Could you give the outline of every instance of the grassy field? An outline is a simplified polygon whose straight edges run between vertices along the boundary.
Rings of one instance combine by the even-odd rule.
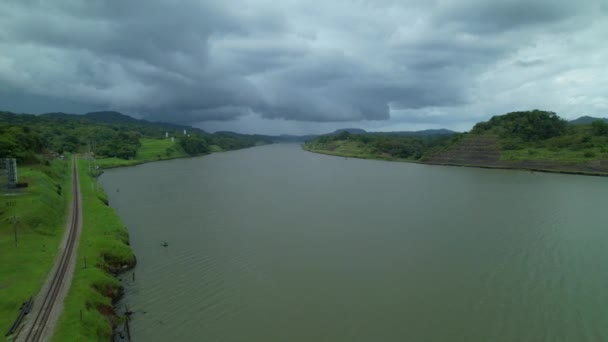
[[[71,199],[70,166],[70,157],[63,160],[53,160],[47,165],[35,165],[18,168],[19,181],[29,183],[28,188],[7,195],[3,189],[0,196],[0,327],[4,334],[16,317],[22,302],[38,293],[48,274],[54,261],[66,224],[68,203]],[[18,217],[17,232],[18,244],[15,246],[12,216]]]
[[[559,149],[554,149],[531,147],[519,150],[509,150],[501,152],[501,159],[509,161],[523,161],[530,160],[553,161],[571,162],[582,163],[597,160],[608,160],[608,151],[606,148],[596,147],[592,147],[581,150]]]
[[[87,160],[79,159],[79,171],[83,210],[83,229],[78,250],[78,256],[75,274],[55,336],[53,341],[76,341],[109,340],[112,332],[112,299],[117,297],[121,294],[122,290],[119,280],[109,272],[135,265],[135,258],[128,244],[128,232],[113,209],[106,205],[107,197],[102,188],[97,185],[95,179],[88,174],[89,166]],[[88,265],[85,269],[85,257]],[[82,311],[82,320],[79,318]]]
[[[173,142],[169,139],[152,139],[142,138],[140,141],[142,145],[134,159],[128,160],[117,158],[109,158],[97,159],[96,164],[101,168],[110,168],[115,167],[136,165],[151,161],[163,160],[184,157],[188,156],[180,147],[177,143]]]

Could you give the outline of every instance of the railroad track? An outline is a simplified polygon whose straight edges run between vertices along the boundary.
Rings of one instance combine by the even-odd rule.
[[[75,256],[79,230],[80,218],[80,196],[77,166],[77,158],[74,156],[73,161],[72,193],[73,199],[71,214],[71,221],[69,225],[69,231],[61,257],[50,282],[47,286],[46,291],[38,301],[41,301],[41,305],[30,314],[34,314],[32,324],[27,323],[23,331],[21,331],[17,337],[17,341],[41,341],[50,339],[50,332],[46,332],[51,314],[58,304],[61,304],[58,297],[67,279],[66,275],[70,274],[68,271],[72,260]]]

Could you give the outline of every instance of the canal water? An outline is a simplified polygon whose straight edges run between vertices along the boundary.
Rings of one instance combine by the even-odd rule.
[[[135,282],[129,273],[122,275],[127,293],[121,305],[127,304],[133,312],[131,330],[133,341],[442,341],[608,341],[608,204],[608,182],[606,178],[410,164],[326,156],[303,151],[298,144],[277,144],[195,158],[174,160],[106,171],[100,180],[117,212],[129,230],[132,246],[138,259]]]

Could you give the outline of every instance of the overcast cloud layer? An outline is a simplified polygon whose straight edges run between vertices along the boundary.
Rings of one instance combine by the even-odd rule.
[[[193,124],[211,130],[225,129],[258,133],[318,133],[341,127],[360,127],[373,130],[407,130],[444,127],[466,131],[475,122],[505,112],[537,108],[551,110],[569,119],[583,115],[608,116],[608,2],[600,0],[498,0],[318,1],[162,1],[158,0],[100,1],[64,0],[43,1],[5,0],[0,8],[0,109],[25,112],[116,110],[142,118]]]

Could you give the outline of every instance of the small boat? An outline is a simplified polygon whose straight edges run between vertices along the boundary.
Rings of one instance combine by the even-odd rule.
[[[164,240],[161,244],[161,246],[166,247],[168,246],[168,243],[165,241]]]

